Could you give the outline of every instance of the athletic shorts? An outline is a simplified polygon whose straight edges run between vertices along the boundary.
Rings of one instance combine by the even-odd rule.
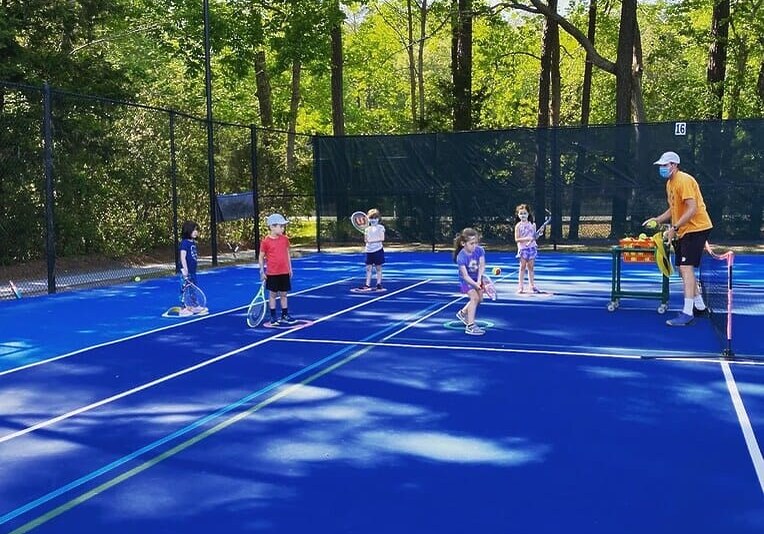
[[[366,265],[383,265],[385,262],[384,248],[374,252],[366,253],[366,257],[365,262]]]
[[[710,233],[710,229],[696,232],[688,232],[674,243],[675,255],[675,266],[690,265],[699,268],[702,254]]]
[[[278,275],[268,275],[266,278],[266,287],[269,291],[280,292],[286,292],[291,291],[291,278],[289,274],[282,274]]]
[[[536,246],[532,246],[530,247],[526,247],[518,251],[516,257],[526,261],[534,260],[537,256],[538,250]]]

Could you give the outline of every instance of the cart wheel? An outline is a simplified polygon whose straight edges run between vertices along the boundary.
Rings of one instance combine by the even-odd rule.
[[[610,312],[616,311],[617,305],[616,303],[611,301],[609,304],[608,302],[607,309]]]
[[[657,309],[657,313],[659,314],[663,314],[667,311],[668,307],[668,305],[666,304],[660,304]]]

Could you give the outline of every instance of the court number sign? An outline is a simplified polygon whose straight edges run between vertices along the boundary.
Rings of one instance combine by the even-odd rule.
[[[675,125],[675,136],[685,136],[687,133],[687,126],[685,122],[676,122]]]

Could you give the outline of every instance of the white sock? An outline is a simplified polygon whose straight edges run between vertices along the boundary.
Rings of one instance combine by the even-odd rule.
[[[699,310],[704,310],[706,307],[703,300],[702,295],[698,295],[694,297],[694,306]]]
[[[694,300],[691,298],[685,298],[684,300],[684,304],[683,313],[687,315],[693,315],[693,306]]]

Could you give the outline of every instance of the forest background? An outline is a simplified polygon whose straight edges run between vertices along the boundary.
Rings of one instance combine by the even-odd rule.
[[[277,131],[278,141],[261,136],[262,194],[303,199],[302,211],[309,211],[312,200],[309,144],[294,133],[329,135],[388,134],[727,119],[761,118],[764,111],[764,8],[762,0],[551,1],[412,0],[208,0],[212,107],[215,120]],[[131,102],[204,118],[205,114],[205,77],[204,0],[0,0],[0,81],[39,87],[46,83],[58,90]],[[150,160],[151,140],[141,139],[139,121],[123,122],[120,141],[115,141],[113,111],[87,111],[108,118],[109,126],[79,120],[80,137],[69,146],[87,145],[79,155],[74,147],[57,169],[57,253],[63,255],[147,250],[168,237],[167,215],[152,217],[164,201],[131,198],[131,213],[121,213],[113,204],[124,184],[156,191],[156,173],[123,169],[112,159],[101,171],[93,171],[94,144],[100,144],[101,153],[115,153],[117,147]],[[17,171],[22,146],[0,152],[1,216],[0,233],[25,246],[4,250],[0,264],[31,260],[44,249],[45,219],[28,229],[19,208],[40,170]],[[0,90],[0,113],[19,124],[29,107],[18,94]],[[230,176],[244,174],[246,155],[233,149],[220,164]],[[204,220],[204,157],[190,166],[198,180],[197,217]],[[234,242],[252,233],[245,225],[231,232]],[[119,225],[135,225],[135,230],[117,238]],[[40,196],[29,208],[38,214],[44,201]],[[271,203],[272,209],[296,209],[293,204]],[[82,105],[68,104],[68,112],[84,113]],[[31,136],[27,143],[30,150],[40,143]],[[93,183],[98,172],[109,178]]]

